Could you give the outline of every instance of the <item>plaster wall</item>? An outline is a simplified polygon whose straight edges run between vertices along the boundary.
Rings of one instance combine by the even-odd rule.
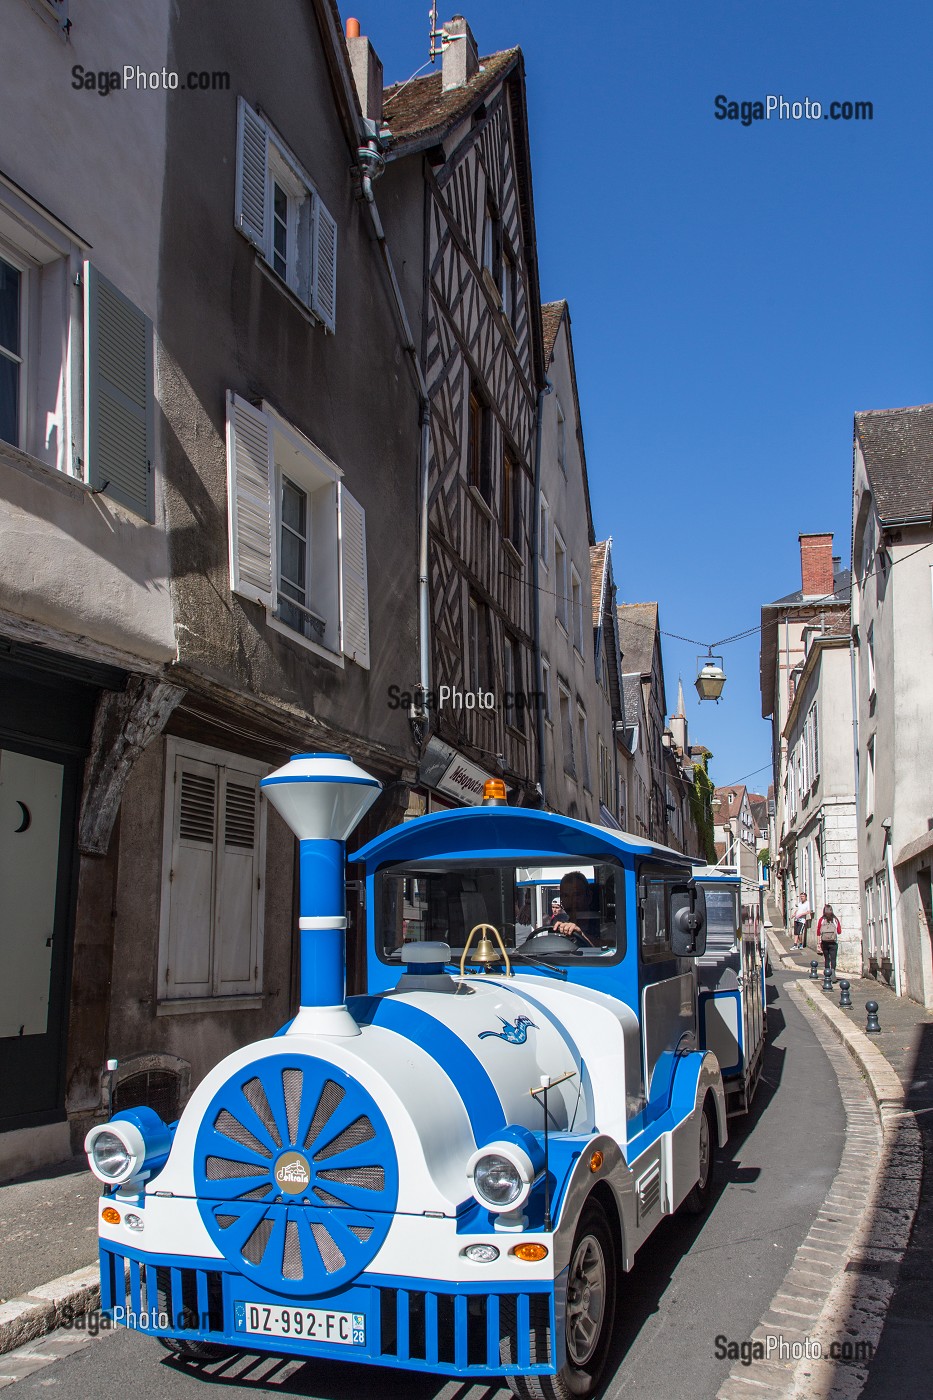
[[[582,425],[578,422],[575,406],[567,316],[560,324],[548,373],[553,389],[543,400],[541,490],[549,506],[548,567],[539,568],[541,651],[550,666],[551,723],[545,724],[546,802],[549,808],[587,821],[599,820],[599,738],[612,753],[614,745],[608,696],[596,679],[588,526],[585,497]],[[570,688],[576,775],[565,772],[558,680]],[[555,530],[559,533],[566,550],[569,631],[557,617],[563,591],[556,567]],[[580,577],[583,603],[582,651],[574,644],[571,575],[571,565]],[[589,782],[585,783],[579,754],[578,705],[584,709],[587,721]],[[564,470],[560,465],[558,403],[563,414]]]
[[[70,472],[83,477],[83,311],[82,260],[86,257],[153,320],[157,319],[158,264],[166,129],[166,92],[119,89],[106,95],[73,87],[73,68],[121,72],[125,63],[160,70],[166,65],[171,6],[164,0],[141,6],[114,6],[105,0],[88,0],[76,8],[69,40],[27,0],[11,0],[5,7],[1,61],[4,117],[0,134],[0,168],[24,193],[0,187],[0,215],[9,248],[20,253],[38,293],[29,303],[26,396],[25,453],[0,443],[0,608],[11,618],[37,623],[76,650],[102,645],[151,662],[170,660],[175,652],[168,584],[168,554],[164,532],[104,496],[93,496]],[[156,425],[156,522],[161,520],[158,421]]]
[[[364,737],[383,750],[388,765],[413,755],[406,708],[389,706],[389,685],[411,689],[417,679],[417,531],[419,408],[415,384],[400,340],[381,257],[351,169],[355,156],[339,118],[313,9],[299,0],[281,0],[273,26],[246,0],[225,5],[221,26],[211,5],[178,9],[172,40],[172,62],[180,71],[208,65],[230,71],[229,92],[170,95],[160,305],[165,349],[166,497],[180,664],[187,670],[241,694],[303,713],[349,737]],[[366,510],[371,669],[323,656],[269,626],[264,608],[230,592],[224,403],[227,389],[272,406],[344,471],[344,484]],[[305,312],[234,226],[235,161],[238,95],[260,109],[304,167],[337,224],[336,334],[330,335]]]

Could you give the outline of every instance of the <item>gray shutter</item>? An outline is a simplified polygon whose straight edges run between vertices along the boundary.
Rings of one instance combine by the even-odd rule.
[[[260,812],[258,776],[227,767],[222,774],[221,819],[218,840],[219,857],[214,939],[215,995],[248,994],[259,990],[261,970]]]
[[[268,128],[241,96],[238,100],[238,124],[237,128],[235,218],[236,227],[267,257],[269,256],[270,220],[268,205]]]
[[[266,415],[233,392],[227,393],[228,532],[229,538],[230,586],[233,591],[274,609],[276,585],[273,493],[275,476],[271,426]]]
[[[89,484],[151,521],[153,517],[153,477],[152,472],[154,407],[151,321],[91,264],[85,263],[85,454]]]
[[[212,934],[216,854],[217,771],[215,765],[178,755],[175,761],[171,866],[168,891],[169,905],[168,951],[161,994],[169,998],[199,997],[210,996],[212,988]]]
[[[331,332],[335,332],[336,295],[337,224],[320,199],[315,196],[314,203],[314,279],[312,293],[312,308]]]
[[[341,483],[338,493],[338,505],[340,524],[340,591],[341,647],[343,653],[362,667],[368,669],[370,664],[369,624],[366,549],[365,511]]]

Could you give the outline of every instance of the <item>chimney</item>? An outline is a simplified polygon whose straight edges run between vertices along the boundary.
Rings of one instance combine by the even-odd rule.
[[[802,594],[806,597],[832,597],[834,589],[834,579],[832,545],[833,536],[830,532],[821,534],[800,534],[799,539],[801,562]]]
[[[443,47],[442,70],[442,90],[446,91],[462,87],[478,72],[479,66],[477,47],[469,25],[463,16],[456,15],[442,27],[446,37]]]
[[[346,37],[352,74],[363,116],[378,125],[382,120],[383,86],[383,66],[369,39],[361,35],[359,20],[348,17],[346,24]]]

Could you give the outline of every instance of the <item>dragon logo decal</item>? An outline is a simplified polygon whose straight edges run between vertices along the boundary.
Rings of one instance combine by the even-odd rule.
[[[500,1016],[498,1016],[503,1028],[499,1031],[487,1030],[479,1033],[478,1039],[499,1038],[509,1044],[518,1045],[526,1043],[529,1028],[537,1028],[534,1022],[528,1017],[520,1014],[512,1024]]]

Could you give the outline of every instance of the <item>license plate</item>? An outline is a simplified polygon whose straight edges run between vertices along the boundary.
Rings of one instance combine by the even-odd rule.
[[[317,1342],[351,1346],[366,1346],[365,1314],[294,1307],[269,1306],[262,1304],[236,1301],[233,1305],[236,1331],[260,1335],[302,1339]]]

